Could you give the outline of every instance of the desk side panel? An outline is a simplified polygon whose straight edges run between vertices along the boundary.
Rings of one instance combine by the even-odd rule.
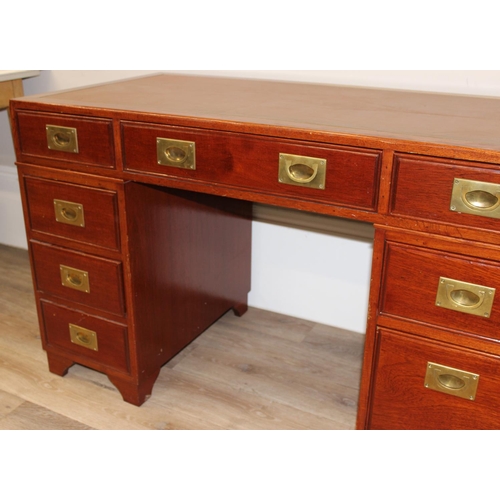
[[[251,204],[244,202],[129,182],[126,186],[126,214],[133,298],[133,321],[138,352],[139,370],[151,373],[158,369],[232,307],[238,315],[246,311],[247,295],[250,290],[251,239]]]

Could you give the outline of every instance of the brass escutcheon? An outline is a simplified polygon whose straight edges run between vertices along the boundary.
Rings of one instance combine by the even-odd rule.
[[[469,314],[485,317],[490,317],[496,289],[443,277],[440,277],[438,287],[435,304],[436,306],[458,311]]]
[[[475,400],[480,375],[431,362],[428,361],[424,383],[424,387],[440,392],[471,400]]]
[[[187,169],[194,170],[196,169],[195,155],[195,144],[194,142],[163,138],[157,138],[157,162],[161,165]]]
[[[83,205],[76,203],[63,200],[53,199],[54,204],[55,216],[57,222],[73,225],[81,227],[85,227],[84,212]]]
[[[47,145],[49,149],[59,151],[74,153],[78,153],[78,147],[77,128],[65,127],[50,125],[46,125]]]
[[[301,156],[279,153],[279,172],[278,179],[280,183],[306,187],[316,189],[325,189],[326,169],[327,162],[326,159]]]
[[[471,214],[491,218],[500,218],[500,185],[498,184],[455,178],[453,184],[450,206],[450,210],[455,212]]]
[[[69,324],[70,339],[72,343],[76,344],[83,347],[96,351],[98,351],[97,334],[96,332],[73,324]]]
[[[63,265],[60,265],[61,284],[69,288],[88,293],[90,293],[89,274],[88,272]]]

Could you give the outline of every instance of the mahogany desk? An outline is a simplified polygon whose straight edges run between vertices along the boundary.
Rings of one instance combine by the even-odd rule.
[[[75,362],[106,373],[127,402],[140,406],[150,394],[162,366],[227,310],[244,313],[250,286],[251,202],[263,203],[374,223],[375,234],[365,352],[357,422],[358,428],[500,428],[500,99],[292,83],[159,75],[11,101],[11,115],[42,340],[51,372],[64,375]]]

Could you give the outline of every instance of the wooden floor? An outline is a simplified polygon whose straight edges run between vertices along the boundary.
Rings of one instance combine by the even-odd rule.
[[[45,354],[41,347],[27,252],[0,245],[0,429],[240,429],[354,429],[364,336],[357,334],[252,308],[241,319],[229,312],[163,368],[154,388],[152,397],[140,408],[123,402],[119,393],[104,375],[75,364],[64,378],[48,372]]]

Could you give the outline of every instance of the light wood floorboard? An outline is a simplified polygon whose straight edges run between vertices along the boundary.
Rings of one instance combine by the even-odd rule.
[[[252,308],[240,319],[229,312],[162,368],[152,396],[141,408],[123,402],[119,393],[105,375],[78,365],[73,366],[64,378],[48,372],[45,354],[41,347],[27,251],[0,245],[0,429],[70,429],[74,430],[95,429],[179,429],[354,429],[355,422],[364,336],[314,323]]]

